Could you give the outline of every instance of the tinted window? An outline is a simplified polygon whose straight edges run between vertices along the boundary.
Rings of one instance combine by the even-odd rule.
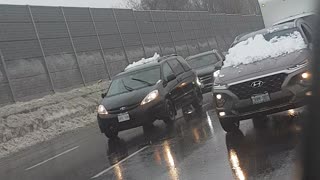
[[[160,68],[158,65],[156,68],[146,69],[141,70],[134,72],[129,73],[119,77],[113,80],[108,91],[107,96],[112,96],[125,93],[139,89],[146,87],[155,85],[161,78],[160,77]]]
[[[211,54],[209,54],[201,56],[196,57],[188,60],[189,65],[193,68],[196,69],[201,68],[212,65],[218,62],[219,62],[219,60],[217,56],[213,53]]]
[[[174,74],[174,73],[171,68],[168,64],[169,63],[165,63],[163,66],[163,75],[166,81],[167,79],[167,77],[172,74]]]
[[[178,75],[184,72],[184,70],[182,66],[177,59],[173,59],[175,60],[169,60],[168,62],[171,67],[176,75]]]

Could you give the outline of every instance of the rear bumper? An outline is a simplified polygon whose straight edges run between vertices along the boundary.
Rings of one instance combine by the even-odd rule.
[[[130,120],[122,122],[119,122],[118,118],[118,114],[110,114],[102,116],[98,115],[97,116],[99,127],[102,133],[103,133],[111,129],[115,129],[117,131],[121,131],[141,126],[145,124],[145,123],[152,122],[165,116],[165,108],[164,101],[162,100],[158,100],[154,102],[151,102],[142,106],[140,105],[136,108],[129,111],[128,110],[129,117],[130,115]]]

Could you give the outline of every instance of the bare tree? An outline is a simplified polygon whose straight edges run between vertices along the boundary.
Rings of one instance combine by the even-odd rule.
[[[127,0],[127,8],[131,8],[137,10],[187,10],[204,11],[208,11],[212,13],[217,13],[240,14],[260,14],[259,3],[258,5],[258,0]]]

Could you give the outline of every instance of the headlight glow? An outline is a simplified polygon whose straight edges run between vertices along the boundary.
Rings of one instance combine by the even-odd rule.
[[[222,95],[221,94],[217,94],[216,97],[219,101],[220,100],[222,99]]]
[[[216,71],[213,73],[214,78],[217,78],[219,75],[220,74],[220,70]]]
[[[155,91],[150,92],[143,100],[141,103],[141,105],[144,105],[156,99],[159,95],[159,91],[157,90],[153,90]]]
[[[103,105],[99,105],[98,107],[98,111],[97,109],[99,115],[107,115],[108,113],[104,106]]]
[[[311,76],[311,74],[307,72],[303,73],[302,72],[301,77],[304,79],[309,79]]]

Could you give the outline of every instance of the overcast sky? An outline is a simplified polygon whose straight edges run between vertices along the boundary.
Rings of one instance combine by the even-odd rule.
[[[27,5],[25,4],[32,5],[52,6],[65,6],[84,7],[91,7],[104,8],[119,7],[123,7],[124,3],[127,0],[0,0],[0,4],[10,4]]]

